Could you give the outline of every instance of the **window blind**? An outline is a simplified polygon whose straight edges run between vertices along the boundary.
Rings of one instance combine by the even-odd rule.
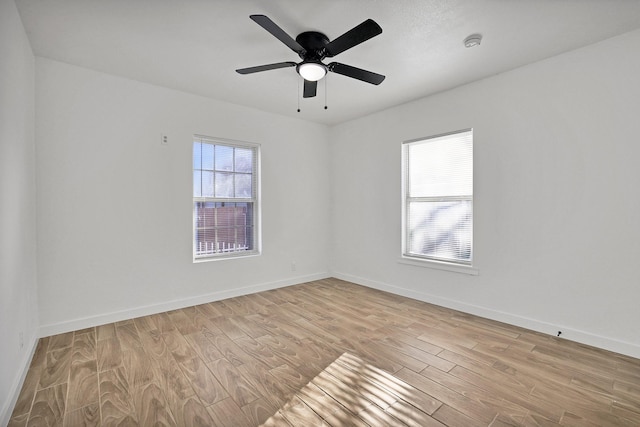
[[[258,209],[257,191],[258,187],[258,149],[254,146],[235,144],[202,138],[194,138],[193,147],[193,203],[194,231],[193,235],[194,259],[201,258],[235,256],[249,252],[258,252],[256,220]]]
[[[473,208],[473,138],[471,130],[459,132],[407,142],[403,145],[404,157],[404,255],[464,264],[472,264]]]

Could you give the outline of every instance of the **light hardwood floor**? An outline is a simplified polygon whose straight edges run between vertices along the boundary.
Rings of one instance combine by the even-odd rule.
[[[333,279],[327,279],[48,337],[40,339],[9,426],[92,425],[267,426],[530,426],[640,426],[640,360]]]

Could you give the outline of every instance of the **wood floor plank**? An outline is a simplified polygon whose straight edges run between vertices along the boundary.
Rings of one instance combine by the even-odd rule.
[[[123,350],[130,350],[142,347],[142,343],[140,340],[137,329],[134,322],[129,323],[116,326],[116,334],[120,342],[120,346],[121,346]]]
[[[178,363],[180,362],[192,359],[198,356],[195,350],[189,344],[185,338],[185,336],[180,333],[178,329],[174,329],[170,331],[163,333],[162,336],[167,347]],[[191,329],[187,329],[192,333],[197,331]]]
[[[29,426],[62,426],[66,409],[65,403],[67,390],[67,383],[59,384],[40,390],[36,393],[27,424]]]
[[[246,427],[315,425],[338,426],[401,426],[422,427],[463,426],[639,426],[640,418],[640,360],[343,281],[331,278],[121,321],[39,339],[9,422],[9,426],[64,425],[138,426],[157,425]]]
[[[354,372],[357,376],[367,380],[386,392],[396,396],[401,400],[416,407],[430,415],[443,404],[426,392],[414,387],[410,384],[376,367],[353,355],[345,354],[335,362],[344,366]]]
[[[326,372],[322,372],[312,380],[312,383],[336,400],[348,411],[351,413],[354,418],[363,410],[373,403],[363,396],[357,393],[351,393],[352,385],[341,381]]]
[[[195,392],[203,403],[208,406],[230,396],[225,389],[211,372],[203,360],[199,358],[193,358],[179,363],[182,370]]]
[[[275,413],[278,411],[278,408],[273,406],[270,400],[262,397],[242,406],[242,410],[246,416],[250,421],[251,425],[256,426],[262,425],[264,423]]]
[[[156,328],[160,333],[164,333],[169,331],[175,329],[175,327],[171,321],[171,320],[166,312],[162,313],[159,313],[151,315],[152,318],[157,327]]]
[[[133,346],[128,349],[122,351],[122,365],[125,371],[129,385],[132,387],[138,387],[151,382],[155,379],[153,368],[153,365],[147,362],[148,356],[143,347],[137,347]]]
[[[147,356],[152,359],[157,360],[167,356],[169,351],[163,338],[161,334],[158,330],[150,330],[148,331],[140,331],[139,335]]]
[[[404,427],[408,426],[405,423],[379,408],[378,406],[374,405],[370,405],[358,414],[359,417],[365,421],[365,422],[373,427]]]
[[[144,316],[133,319],[135,324],[138,331],[138,332],[143,331],[148,331],[157,329],[157,325],[153,317],[149,315],[150,316]]]
[[[251,427],[255,426],[246,415],[233,399],[229,397],[206,408],[213,421],[213,425],[217,427],[235,426],[238,427]]]
[[[66,406],[68,411],[73,411],[92,404],[99,404],[98,377],[96,359],[87,361],[77,361],[73,363],[70,370],[68,394]]]
[[[478,425],[489,425],[489,422],[483,421],[483,424],[479,424],[478,420],[466,415],[455,409],[445,404],[440,407],[433,415],[435,419],[448,426],[465,427],[477,427]],[[489,420],[492,421],[493,419]]]
[[[7,426],[8,427],[26,427],[28,420],[29,416],[29,412],[24,414],[11,417]]]
[[[71,361],[72,365],[75,363],[82,363],[93,360],[96,360],[96,341],[94,333],[83,333],[75,336],[72,351]]]
[[[441,385],[435,381],[421,375],[416,375],[412,371],[403,368],[394,375],[414,387],[432,396],[444,404],[463,412],[466,416],[472,419],[487,423],[491,423],[497,412],[454,390]]]
[[[230,317],[223,316],[211,319],[216,326],[228,337],[232,340],[236,340],[240,338],[244,338],[248,335],[232,320],[235,318],[240,316],[236,316]]]
[[[28,371],[14,407],[11,417],[13,418],[21,415],[28,414],[31,409],[32,402],[38,387],[39,382],[42,369],[41,367],[31,367]]]
[[[65,333],[56,335],[49,337],[49,343],[47,351],[49,352],[72,346],[73,342],[74,333],[72,332]]]
[[[104,324],[96,327],[96,333],[98,342],[99,341],[104,339],[115,338],[116,338],[116,333],[115,326],[114,322],[109,324]]]
[[[245,363],[249,363],[253,361],[253,357],[243,350],[240,346],[223,334],[210,336],[207,337],[209,338],[224,356],[224,358],[232,364],[237,366]]]
[[[153,426],[157,427],[164,426],[175,426],[176,424],[172,414],[167,405],[165,398],[161,389],[157,384],[152,382],[141,386],[134,389],[133,394],[133,399],[137,417],[141,426]]]
[[[206,304],[202,304],[194,306],[196,310],[197,311],[201,314],[208,318],[213,317],[217,317],[221,315],[218,311],[213,308],[209,303],[204,303]]]
[[[71,363],[72,347],[67,347],[47,352],[46,363],[39,376],[39,388],[42,389],[67,382]]]
[[[49,341],[49,337],[39,339],[30,364],[30,368],[34,368],[38,369],[43,367],[46,362],[46,355]]]
[[[165,352],[162,357],[159,357],[152,366],[154,376],[162,387],[171,406],[180,402],[195,394],[193,388],[180,368],[178,363],[170,353]]]
[[[306,340],[293,340],[286,336],[275,337],[270,335],[257,338],[257,341],[270,348],[273,353],[290,364],[299,368],[309,367],[314,368],[319,371],[324,367],[325,363],[321,353],[315,347],[312,341]]]
[[[191,334],[198,331],[198,329],[189,316],[182,310],[174,310],[167,313],[172,322],[178,331],[183,335]]]
[[[287,420],[282,412],[278,411],[264,422],[265,423],[260,424],[260,427],[295,427]]]
[[[216,346],[205,335],[202,331],[197,331],[197,332],[183,336],[192,349],[196,352],[197,356],[204,360],[206,362],[211,362],[224,357],[224,356]]]
[[[305,404],[325,420],[333,415],[337,412],[344,413],[345,409],[340,403],[325,392],[312,382],[310,382],[299,390],[296,394],[298,398],[305,402]]]
[[[263,364],[258,361],[250,363],[246,363],[237,367],[238,371],[246,381],[250,383],[254,388],[262,396],[268,400],[276,407],[280,407],[292,397],[297,389],[297,383],[291,383],[286,380],[290,377],[285,378],[280,376],[278,371],[270,370]]]
[[[181,404],[177,407],[169,406],[174,417],[177,426],[192,427],[209,427],[215,424],[210,414],[207,409],[197,397],[192,396],[179,403]]]
[[[110,370],[122,365],[122,350],[120,346],[120,341],[115,337],[110,338],[97,341],[97,361],[98,371],[101,372],[106,370]]]
[[[65,427],[74,427],[81,426],[85,427],[96,426],[101,426],[100,415],[100,409],[97,402],[70,412],[67,410],[64,418],[63,425]]]
[[[445,425],[431,416],[422,411],[418,408],[402,400],[399,400],[386,409],[387,412],[410,427],[445,427]]]
[[[369,424],[360,418],[355,416],[342,407],[341,407],[332,414],[332,415],[324,419],[325,423],[332,427],[370,427],[370,424]]]
[[[215,377],[220,382],[227,392],[236,402],[241,407],[242,407],[259,398],[259,394],[251,384],[245,380],[238,370],[227,360],[223,358],[216,361],[212,362],[207,365]]]
[[[333,363],[323,371],[333,376],[335,382],[345,384],[351,393],[360,395],[383,410],[385,410],[395,403],[402,399],[396,394],[381,386],[370,378],[362,375],[338,363]]]
[[[348,349],[348,353],[355,354],[371,363],[373,365],[388,372],[394,373],[403,368],[403,365],[394,361],[390,360],[376,352],[375,349],[370,347],[367,341],[349,340],[343,339],[340,343],[344,348]]]
[[[298,397],[294,397],[281,408],[280,412],[286,420],[289,423],[293,426],[299,426],[320,427],[327,426],[323,419],[310,408]]]
[[[216,325],[213,320],[216,317],[208,317],[204,315],[198,310],[193,317],[193,322],[197,329],[199,331],[208,337],[218,335],[222,335],[223,333]]]
[[[507,413],[510,418],[522,419],[528,414],[529,409],[520,405],[512,399],[512,394],[504,394],[500,388],[496,387],[479,386],[452,375],[449,375],[432,367],[430,367],[421,372],[421,375],[425,376],[441,385],[457,392],[463,395],[467,398],[476,402],[479,407],[481,406],[493,411],[497,414],[501,412],[506,416]]]
[[[109,370],[99,373],[100,387],[100,403],[102,422],[103,425],[137,425],[137,419],[135,413],[135,409],[123,366],[116,369]]]
[[[268,367],[273,368],[280,366],[286,363],[286,361],[277,355],[267,346],[249,337],[235,339],[236,344],[249,355],[267,365]]]

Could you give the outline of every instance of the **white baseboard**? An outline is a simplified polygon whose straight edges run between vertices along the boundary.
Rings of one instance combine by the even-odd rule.
[[[51,324],[41,325],[39,329],[39,336],[43,337],[73,331],[105,324],[177,309],[239,296],[294,285],[311,281],[325,279],[332,276],[327,273],[316,273],[310,275],[300,276],[278,281],[265,283],[191,297],[169,301],[162,303],[139,307],[82,318]]]
[[[0,426],[4,426],[8,425],[12,413],[28,371],[33,356],[38,342],[38,337],[34,336],[31,339],[30,347],[25,354],[13,382],[8,394],[9,399],[3,403],[0,409]]]
[[[448,308],[509,324],[542,333],[555,336],[560,329],[562,333],[562,338],[640,359],[640,345],[613,339],[560,325],[551,324],[543,321],[516,315],[437,296],[408,289],[340,272],[333,272],[333,277],[365,286]]]

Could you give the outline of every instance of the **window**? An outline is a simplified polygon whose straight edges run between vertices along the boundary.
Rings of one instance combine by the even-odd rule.
[[[194,137],[193,148],[193,248],[194,260],[227,258],[259,253],[259,220],[258,179],[259,149],[257,145],[225,141],[202,137]]]
[[[438,261],[462,265],[471,265],[473,252],[472,242],[473,228],[473,145],[472,130],[465,130],[454,133],[405,142],[402,147],[403,151],[403,257]]]

